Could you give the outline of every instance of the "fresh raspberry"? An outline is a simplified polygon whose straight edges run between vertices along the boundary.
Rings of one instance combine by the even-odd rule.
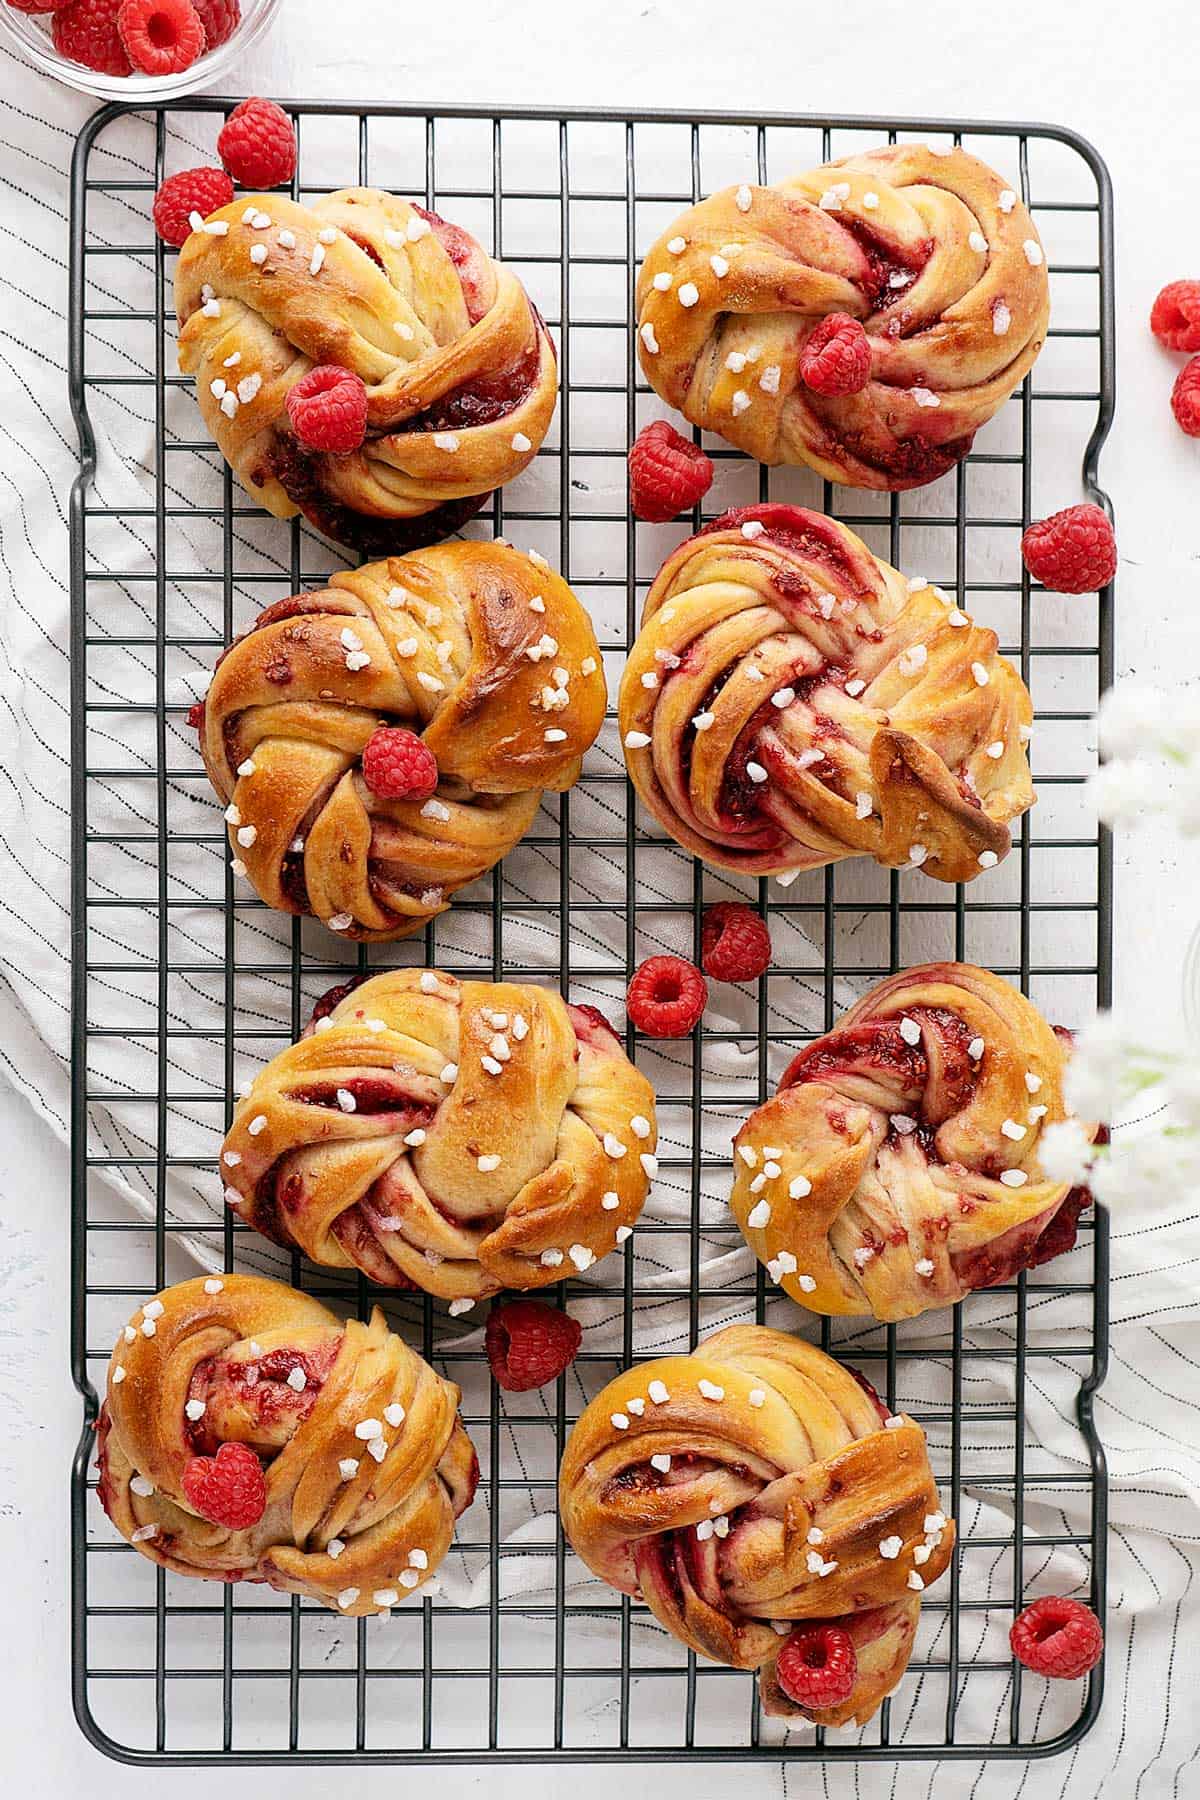
[[[268,189],[290,181],[296,169],[297,149],[294,129],[286,113],[274,102],[261,97],[249,97],[234,109],[218,136],[217,149],[222,162],[233,178],[246,188]]]
[[[72,3],[72,0],[7,0],[7,4],[15,10],[28,14],[45,14],[60,10]]]
[[[1112,526],[1105,512],[1097,505],[1086,503],[1067,508],[1027,527],[1020,544],[1027,570],[1050,591],[1062,593],[1084,593],[1100,589],[1111,581],[1117,568],[1117,550]]]
[[[205,218],[232,202],[234,195],[233,184],[223,170],[212,167],[202,167],[174,174],[165,180],[156,194],[153,206],[153,219],[158,236],[167,243],[181,247],[191,233],[190,215],[197,213]]]
[[[205,50],[209,52],[228,40],[241,22],[240,0],[192,0],[205,34]]]
[[[637,969],[627,989],[627,1013],[636,1029],[654,1038],[673,1038],[685,1036],[699,1021],[707,1002],[707,985],[701,972],[690,961],[671,955],[659,955],[650,958]]]
[[[1178,376],[1174,385],[1171,401],[1172,409],[1180,428],[1189,436],[1200,437],[1200,357],[1196,357],[1187,363]]]
[[[161,76],[181,72],[198,59],[205,47],[204,28],[191,0],[122,0],[117,20],[119,33],[130,61],[138,72]]]
[[[864,388],[870,379],[871,355],[869,339],[861,323],[845,313],[832,313],[821,320],[806,342],[799,361],[799,372],[806,385],[816,392],[831,397],[853,394]]]
[[[191,1507],[202,1517],[232,1529],[244,1529],[256,1523],[265,1511],[266,1489],[263,1469],[256,1454],[245,1444],[228,1442],[220,1445],[214,1457],[199,1456],[191,1458],[184,1467],[182,1481],[184,1495]]]
[[[739,982],[755,979],[764,973],[771,961],[772,947],[768,927],[762,917],[745,904],[731,902],[722,902],[708,909],[703,915],[701,964],[706,975],[718,981]]]
[[[1157,296],[1150,315],[1150,323],[1153,334],[1165,347],[1173,351],[1191,353],[1200,351],[1200,280],[1180,280],[1168,284]]]
[[[1104,1644],[1103,1631],[1099,1620],[1089,1607],[1070,1597],[1047,1596],[1035,1601],[1018,1616],[1010,1630],[1010,1645],[1015,1658],[1035,1672],[1052,1679],[1075,1680],[1088,1673],[1100,1661]]]
[[[666,522],[694,506],[707,492],[715,475],[712,462],[701,448],[682,436],[666,420],[658,420],[643,428],[630,450],[628,458],[630,502],[634,515],[647,522]]]
[[[347,455],[359,448],[365,437],[367,418],[367,398],[365,384],[357,374],[334,365],[319,365],[312,368],[291,387],[286,396],[286,409],[296,436],[308,450]]]
[[[538,1388],[562,1374],[573,1362],[580,1346],[583,1331],[577,1319],[537,1298],[518,1298],[492,1307],[485,1328],[485,1349],[496,1383],[506,1391],[523,1392]]]
[[[439,777],[438,765],[433,754],[423,740],[407,728],[381,726],[374,731],[363,751],[362,772],[367,786],[378,798],[426,800],[435,792]]]
[[[776,1671],[780,1686],[791,1699],[807,1710],[819,1710],[840,1705],[848,1699],[853,1690],[857,1676],[857,1656],[853,1643],[845,1630],[835,1625],[818,1624],[794,1629],[783,1643],[778,1656]]]
[[[118,30],[117,22],[120,0],[73,0],[71,4],[54,12],[51,27],[52,40],[57,51],[63,56],[96,71],[116,76],[130,75],[132,68]]]

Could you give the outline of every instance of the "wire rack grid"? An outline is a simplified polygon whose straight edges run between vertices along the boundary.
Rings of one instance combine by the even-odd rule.
[[[681,1046],[625,1039],[659,1093],[665,1211],[652,1198],[633,1242],[558,1294],[589,1326],[575,1367],[542,1395],[501,1396],[475,1335],[463,1344],[428,1298],[390,1307],[400,1329],[460,1385],[483,1476],[454,1551],[478,1605],[429,1594],[385,1620],[347,1621],[260,1588],[213,1589],[163,1574],[114,1537],[90,1491],[91,1428],[112,1338],[143,1294],[196,1266],[262,1267],[263,1245],[220,1211],[214,1157],[240,1079],[299,1032],[313,998],[354,966],[353,952],[311,924],[270,915],[231,875],[221,818],[186,726],[186,667],[205,666],[270,598],[319,583],[337,557],[305,527],[267,519],[231,480],[175,367],[171,253],[153,237],[149,202],[164,172],[206,157],[228,101],[204,98],[141,114],[107,107],[81,133],[72,173],[71,390],[82,454],[71,506],[73,766],[73,1367],[85,1414],[73,1477],[73,1673],[76,1716],[93,1743],[126,1762],[825,1760],[1042,1756],[1073,1744],[1098,1715],[1103,1678],[1051,1695],[1008,1657],[1007,1626],[1051,1564],[1104,1611],[1106,1487],[1091,1403],[1106,1365],[1108,1245],[1103,1220],[1086,1225],[1072,1257],[905,1329],[815,1321],[775,1296],[727,1217],[728,1135],[799,1043],[831,1025],[845,1000],[891,970],[936,954],[987,963],[1068,1022],[1110,997],[1111,850],[1082,799],[1094,702],[1112,677],[1112,592],[1060,606],[1031,587],[1015,547],[1029,518],[1097,486],[1114,393],[1110,190],[1103,162],[1073,133],[1043,126],[945,121],[296,105],[299,198],[358,181],[416,196],[470,228],[524,278],[556,337],[562,381],[557,423],[536,462],[468,533],[507,533],[551,556],[595,615],[612,692],[650,579],[680,530],[635,524],[626,507],[623,455],[638,426],[658,409],[635,367],[631,307],[638,257],[677,210],[724,182],[774,179],[887,138],[965,143],[1018,180],[1047,246],[1055,319],[1040,363],[955,473],[911,495],[836,490],[805,471],[763,469],[712,440],[718,476],[704,516],[760,498],[795,500],[833,512],[906,573],[919,567],[997,632],[1035,696],[1034,772],[1040,798],[1005,865],[968,891],[856,864],[741,890],[770,917],[776,960],[756,989]],[[927,1601],[907,1681],[862,1731],[787,1730],[761,1716],[750,1677],[700,1662],[657,1629],[645,1608],[589,1583],[556,1528],[553,1475],[573,1417],[616,1370],[739,1316],[805,1331],[921,1419],[960,1539],[949,1576]],[[681,855],[637,813],[610,718],[574,792],[549,798],[521,849],[410,944],[357,951],[358,969],[414,962],[544,982],[619,1012],[627,971],[655,948],[696,949],[703,905],[739,888]],[[275,1272],[362,1311],[377,1296],[292,1258]]]

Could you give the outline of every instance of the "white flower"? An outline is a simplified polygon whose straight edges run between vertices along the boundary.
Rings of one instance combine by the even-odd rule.
[[[1136,758],[1157,747],[1163,720],[1171,713],[1171,700],[1158,688],[1122,680],[1102,695],[1098,715],[1098,740],[1102,755],[1108,759],[1125,759]]]
[[[1077,1034],[1073,1051],[1064,1077],[1064,1093],[1071,1110],[1083,1118],[1110,1121],[1116,1116],[1124,1100],[1143,1085],[1133,1075],[1130,1047],[1111,1014],[1101,1014]]]
[[[1149,801],[1156,788],[1162,786],[1162,777],[1147,763],[1116,760],[1104,764],[1090,775],[1086,784],[1086,791],[1101,820],[1111,827],[1118,828],[1132,825],[1140,821],[1151,808]]]
[[[1070,1118],[1048,1126],[1042,1134],[1039,1145],[1039,1158],[1042,1171],[1048,1180],[1075,1185],[1085,1180],[1091,1163],[1092,1147],[1086,1130],[1077,1119]]]

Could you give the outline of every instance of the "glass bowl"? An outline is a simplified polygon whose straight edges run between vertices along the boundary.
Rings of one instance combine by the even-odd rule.
[[[134,73],[127,76],[115,76],[93,71],[58,54],[50,34],[50,14],[26,14],[0,1],[0,42],[7,42],[38,69],[76,89],[107,101],[124,101],[134,105],[164,102],[218,82],[228,69],[269,30],[283,0],[241,0],[241,22],[230,38],[178,74],[162,77]]]

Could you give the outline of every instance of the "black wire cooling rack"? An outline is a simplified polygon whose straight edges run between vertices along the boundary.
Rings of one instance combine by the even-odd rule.
[[[733,1124],[768,1093],[791,1046],[828,1027],[851,996],[894,968],[940,955],[987,963],[1067,1023],[1110,999],[1111,855],[1106,835],[1084,814],[1090,718],[1112,668],[1111,594],[1068,600],[1031,590],[1017,544],[1030,518],[1098,489],[1097,459],[1114,410],[1111,196],[1105,167],[1088,143],[1055,127],[975,122],[295,105],[301,197],[364,181],[420,198],[468,227],[523,277],[556,335],[562,379],[557,424],[537,460],[472,531],[505,533],[551,557],[594,613],[613,691],[649,579],[681,528],[637,525],[627,511],[623,455],[655,401],[637,378],[631,296],[639,256],[678,209],[720,184],[777,179],[887,138],[965,143],[1019,184],[1047,246],[1054,321],[1039,364],[958,470],[927,489],[894,497],[833,488],[805,471],[761,469],[717,442],[713,513],[760,498],[800,500],[841,517],[895,565],[938,581],[998,634],[1035,696],[1034,774],[1040,798],[1006,863],[964,891],[857,863],[743,890],[769,914],[777,956],[769,975],[681,1046],[625,1039],[659,1090],[662,1178],[631,1243],[558,1294],[587,1322],[582,1356],[553,1391],[505,1397],[491,1383],[478,1341],[425,1297],[390,1308],[401,1329],[459,1383],[483,1478],[452,1553],[459,1597],[429,1594],[383,1620],[346,1620],[259,1587],[219,1588],[166,1575],[115,1538],[90,1489],[91,1423],[118,1326],[148,1292],[196,1266],[265,1267],[263,1243],[221,1214],[215,1156],[239,1081],[300,1030],[314,997],[354,966],[353,951],[311,924],[270,915],[231,874],[221,818],[185,723],[190,679],[269,599],[322,581],[334,554],[305,528],[267,519],[230,478],[175,367],[172,254],[154,239],[149,203],[164,172],[208,160],[226,101],[198,99],[143,113],[108,106],[84,127],[73,165],[70,377],[82,459],[71,502],[73,759],[73,1368],[85,1414],[73,1479],[73,1671],[76,1714],[94,1744],[127,1762],[728,1760],[1033,1757],[1073,1744],[1097,1717],[1103,1676],[1047,1688],[1008,1658],[1007,1625],[1052,1577],[1104,1609],[1106,1489],[1091,1406],[1107,1357],[1107,1233],[1086,1222],[1072,1257],[904,1328],[816,1321],[770,1291],[724,1208]],[[701,1662],[659,1630],[645,1608],[585,1581],[553,1518],[555,1470],[571,1420],[618,1367],[750,1315],[802,1331],[857,1366],[925,1425],[944,1500],[961,1524],[952,1570],[926,1601],[913,1662],[897,1694],[862,1731],[789,1730],[760,1716],[751,1677]],[[414,961],[553,984],[619,1012],[627,971],[653,949],[695,950],[703,904],[739,891],[656,836],[637,814],[610,719],[575,791],[547,803],[523,846],[414,942],[357,952],[360,969]],[[291,1258],[277,1273],[362,1309],[372,1293]]]

